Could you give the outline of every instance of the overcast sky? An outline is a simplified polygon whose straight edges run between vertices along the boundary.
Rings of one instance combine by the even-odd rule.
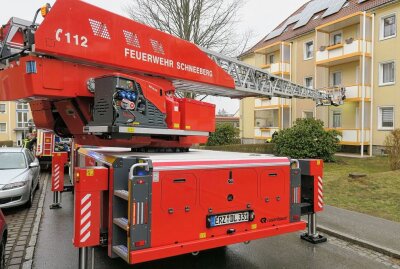
[[[245,4],[241,10],[240,22],[238,32],[239,33],[249,30],[253,31],[252,45],[256,43],[292,13],[308,0],[244,0]],[[46,0],[18,0],[6,1],[4,0],[0,9],[0,24],[6,23],[11,16],[18,17],[23,19],[32,20],[35,12],[38,8],[46,2]],[[85,1],[116,13],[126,16],[123,8],[133,0],[85,0]],[[234,113],[238,108],[238,101],[232,101],[229,99],[214,98],[216,97],[207,100],[217,104],[217,109],[225,108],[230,113]],[[47,0],[50,4],[54,4],[55,0]]]

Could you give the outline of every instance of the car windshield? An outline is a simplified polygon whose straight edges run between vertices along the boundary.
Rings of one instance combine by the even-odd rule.
[[[24,155],[23,153],[13,152],[0,152],[0,170],[11,169],[22,169],[26,168],[26,164]]]

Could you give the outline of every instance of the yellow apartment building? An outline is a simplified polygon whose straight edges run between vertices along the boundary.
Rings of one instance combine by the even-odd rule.
[[[29,109],[29,105],[25,103],[13,102],[0,102],[0,141],[13,141],[14,146],[23,146],[23,141],[26,136],[28,132],[28,127],[32,122],[32,116]]]
[[[306,3],[258,43],[240,57],[244,62],[264,69],[278,76],[306,86],[328,91],[338,87],[344,87],[346,91],[346,99],[344,105],[337,107],[317,107],[313,101],[308,100],[282,99],[274,97],[272,99],[246,98],[240,102],[240,133],[243,143],[253,143],[262,142],[270,138],[274,132],[291,126],[294,120],[298,118],[314,117],[323,121],[327,129],[336,129],[342,132],[341,143],[346,149],[364,154],[383,154],[385,137],[392,130],[400,127],[400,89],[397,81],[399,72],[398,65],[400,61],[400,40],[397,36],[400,11],[400,0],[314,0]]]

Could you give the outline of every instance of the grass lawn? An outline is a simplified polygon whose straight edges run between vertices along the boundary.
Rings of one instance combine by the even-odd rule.
[[[376,157],[363,159],[342,157],[337,157],[337,163],[325,163],[324,172],[324,189],[325,203],[334,206],[364,213],[395,221],[400,222],[400,171],[391,171],[386,157]],[[366,173],[367,177],[359,179],[352,179],[347,176],[352,172]]]

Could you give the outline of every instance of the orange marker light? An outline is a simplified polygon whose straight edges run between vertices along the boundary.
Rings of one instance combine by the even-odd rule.
[[[49,3],[45,4],[45,5],[41,7],[41,14],[43,18],[46,17],[46,16],[49,12],[51,8],[51,5]]]

